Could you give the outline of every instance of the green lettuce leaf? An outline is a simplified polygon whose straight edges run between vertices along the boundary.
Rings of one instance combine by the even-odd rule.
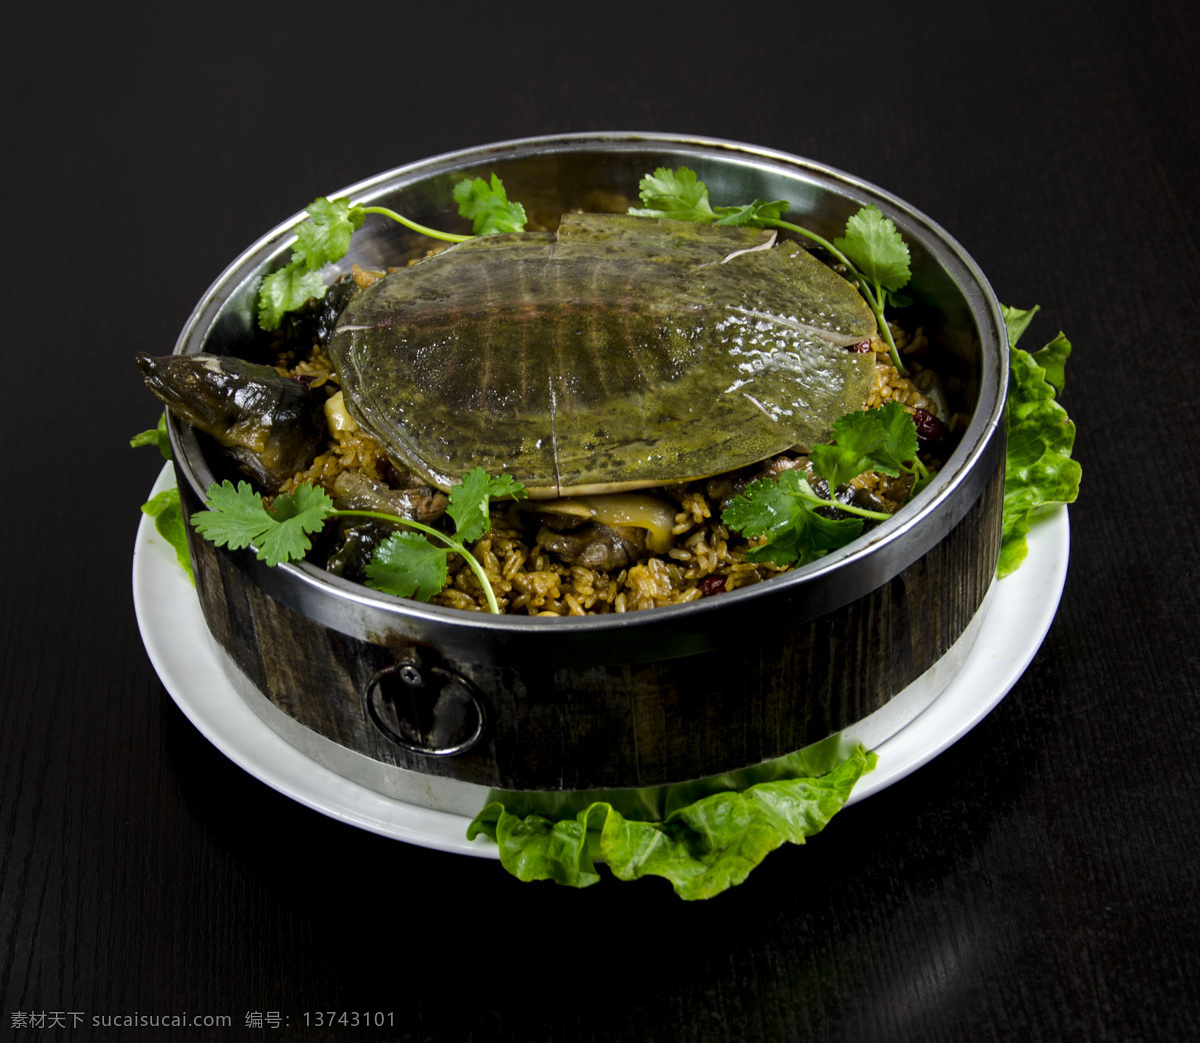
[[[625,817],[607,801],[595,801],[571,817],[555,819],[539,814],[514,815],[501,800],[489,803],[468,826],[468,839],[484,834],[498,844],[503,867],[521,880],[551,880],[569,886],[586,887],[601,879],[594,862],[602,859],[616,878],[627,881],[650,875],[666,878],[680,897],[689,900],[709,898],[741,883],[766,856],[784,843],[800,844],[823,828],[846,801],[859,778],[875,767],[876,756],[858,747],[828,774],[763,781],[742,791],[717,792],[671,812],[663,821],[641,821]]]
[[[1056,394],[1061,394],[1065,387],[1065,364],[1071,353],[1071,344],[1060,331],[1056,338],[1030,356],[1044,371],[1044,378],[1053,388]]]
[[[1005,308],[1004,312],[1010,339],[1010,376],[1006,409],[1009,430],[1006,463],[1002,537],[998,576],[1002,578],[1020,566],[1028,552],[1027,538],[1032,520],[1062,504],[1075,502],[1079,489],[1082,468],[1071,456],[1077,429],[1055,397],[1065,384],[1064,369],[1072,345],[1061,333],[1045,347],[1032,354],[1014,346],[1037,309],[1026,310]]]
[[[1021,309],[1000,304],[1006,326],[1010,346],[1015,348],[1019,340],[1041,307],[1037,305],[1030,309]]]
[[[160,416],[155,428],[142,431],[130,439],[130,446],[135,448],[147,445],[153,445],[158,449],[163,459],[169,461],[173,458],[166,423],[166,412],[164,411]]]
[[[157,494],[141,506],[142,512],[154,519],[156,531],[175,551],[178,562],[194,586],[194,577],[187,543],[186,524],[183,517],[178,489],[173,486]]]

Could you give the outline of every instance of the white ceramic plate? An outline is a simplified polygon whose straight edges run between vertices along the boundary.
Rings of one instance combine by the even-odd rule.
[[[357,827],[428,848],[496,858],[497,848],[482,837],[471,843],[464,838],[469,818],[401,802],[354,783],[313,761],[283,740],[248,707],[229,682],[200,610],[199,602],[171,547],[157,533],[151,518],[142,516],[133,556],[133,595],[139,627],[151,662],[174,701],[204,736],[240,767],[281,793],[317,811]],[[1038,523],[1029,537],[1029,555],[1020,570],[997,584],[990,595],[991,604],[976,643],[961,671],[925,711],[878,747],[878,767],[859,782],[847,804],[852,804],[889,786],[931,760],[974,727],[1004,697],[1029,664],[1043,640],[1056,611],[1065,580],[1069,553],[1068,513],[1064,507]],[[169,464],[159,476],[151,496],[174,483]]]

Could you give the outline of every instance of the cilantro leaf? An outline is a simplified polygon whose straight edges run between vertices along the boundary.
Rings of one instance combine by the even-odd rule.
[[[328,263],[340,260],[348,251],[352,235],[362,225],[366,211],[360,206],[352,206],[348,198],[330,200],[320,196],[306,208],[311,219],[296,227],[297,243],[293,260],[302,260],[309,270],[316,270]]]
[[[438,231],[417,223],[387,207],[354,205],[346,197],[331,199],[319,197],[306,208],[309,219],[296,227],[296,242],[289,264],[266,276],[260,284],[258,298],[258,324],[267,331],[278,329],[284,315],[301,307],[309,298],[322,296],[326,288],[318,270],[327,264],[341,259],[348,251],[352,236],[361,226],[367,214],[383,215],[421,234],[452,242],[460,242],[471,237]],[[508,202],[501,180],[493,174],[490,186],[481,179],[465,180],[455,187],[454,194],[460,205],[460,212],[473,219],[476,234],[523,231],[526,213],[520,204]]]
[[[378,547],[366,567],[367,585],[382,592],[402,597],[413,597],[426,603],[446,586],[448,549],[433,546],[428,539],[419,533],[400,532],[392,535]]]
[[[274,523],[267,513],[261,497],[247,482],[240,481],[236,488],[228,479],[209,488],[206,506],[210,509],[193,514],[192,525],[199,533],[218,545],[238,549],[249,546]]]
[[[673,170],[659,167],[654,174],[643,177],[639,184],[639,194],[644,206],[640,208],[631,207],[628,212],[632,215],[736,226],[749,225],[759,227],[765,224],[777,223],[790,208],[790,202],[786,200],[767,201],[758,200],[746,205],[712,207],[707,187],[690,168],[683,167]]]
[[[716,223],[720,225],[740,226],[744,225],[757,226],[779,222],[792,205],[786,200],[769,201],[757,200],[744,206],[719,206],[714,208],[719,217]]]
[[[654,174],[643,177],[639,184],[639,194],[644,206],[640,208],[629,208],[631,215],[711,223],[717,220],[717,214],[710,205],[707,187],[691,169],[684,167],[673,170],[660,167],[655,170]]]
[[[355,509],[336,509],[326,491],[310,483],[298,486],[294,493],[277,495],[269,508],[249,484],[240,481],[236,488],[227,480],[208,489],[207,509],[192,516],[193,528],[217,545],[237,549],[256,544],[258,558],[273,566],[285,561],[301,560],[311,548],[310,534],[317,532],[331,517],[371,517],[417,529],[445,544],[445,548],[436,547],[423,536],[407,532],[397,533],[380,545],[367,567],[368,585],[382,591],[427,601],[446,586],[446,557],[452,552],[460,554],[479,581],[491,612],[500,613],[498,602],[486,571],[464,544],[481,536],[491,524],[488,508],[489,497],[508,496],[516,499],[525,496],[524,487],[507,475],[493,478],[477,467],[452,491],[449,512],[459,530],[453,537],[420,521],[378,511]]]
[[[229,480],[210,487],[206,504],[209,510],[198,512],[192,517],[193,528],[217,545],[237,549],[257,544],[257,557],[273,567],[281,562],[301,560],[312,546],[307,534],[318,531],[326,519],[336,513],[328,494],[318,487],[310,485],[300,486],[294,494],[277,496],[269,510],[258,493],[246,482],[239,482],[236,489]]]
[[[783,471],[777,480],[762,478],[750,484],[742,494],[731,501],[722,514],[723,523],[749,537],[766,536],[766,543],[748,550],[747,557],[753,561],[769,561],[781,566],[806,564],[851,541],[861,532],[863,523],[859,518],[831,519],[817,513],[814,507],[823,503],[797,469]]]
[[[141,506],[141,512],[154,519],[156,531],[174,550],[178,562],[194,586],[194,577],[187,543],[186,528],[182,513],[178,488],[174,486],[157,494]]]
[[[479,235],[523,232],[526,221],[526,214],[522,204],[508,201],[505,189],[500,178],[493,172],[490,184],[481,178],[464,179],[455,185],[452,196],[459,205],[459,214],[473,221],[473,233]]]
[[[521,500],[526,494],[523,486],[507,474],[496,477],[489,476],[482,467],[477,466],[465,475],[460,484],[452,488],[447,512],[456,524],[455,536],[461,542],[468,543],[479,539],[490,527],[489,502],[491,498],[508,497]]]
[[[319,272],[310,270],[303,260],[294,253],[292,262],[266,276],[260,284],[258,314],[259,324],[265,330],[274,330],[280,326],[284,314],[302,307],[309,298],[323,296],[325,292],[324,280]]]
[[[722,513],[722,522],[748,537],[765,537],[765,543],[747,550],[748,561],[770,561],[780,566],[803,565],[845,545],[861,533],[864,517],[883,521],[891,515],[833,499],[833,491],[864,472],[873,471],[898,476],[903,472],[925,474],[918,460],[918,438],[914,420],[899,403],[893,402],[875,409],[845,414],[832,427],[833,444],[813,445],[809,458],[814,474],[829,483],[830,499],[819,497],[798,469],[784,470],[775,481],[765,477],[750,484],[741,496],[734,498]],[[853,517],[829,517],[830,507]]]
[[[906,285],[910,277],[910,253],[894,223],[873,204],[862,208],[848,220],[845,236],[834,240],[834,244],[868,280],[883,290],[898,291]]]
[[[172,460],[172,454],[166,426],[166,415],[165,410],[161,415],[155,428],[143,431],[134,436],[130,441],[130,446],[135,448],[147,445],[153,445],[157,447],[164,460]]]
[[[416,521],[399,519],[403,524],[423,530],[446,544],[445,548],[436,547],[423,536],[413,533],[397,533],[378,547],[366,569],[369,585],[384,592],[426,601],[445,587],[447,580],[447,557],[452,551],[460,554],[478,578],[492,612],[500,611],[486,571],[465,545],[484,535],[490,526],[489,500],[493,497],[507,496],[516,499],[526,496],[524,487],[509,475],[491,477],[480,467],[475,467],[451,491],[447,513],[455,523],[456,530],[453,538]]]
[[[833,490],[865,472],[874,471],[898,477],[906,463],[917,458],[919,445],[915,423],[903,406],[894,401],[874,409],[843,415],[833,426],[831,433],[835,445],[814,445],[809,456],[815,474],[826,479]]]
[[[328,517],[335,512],[329,494],[317,485],[300,485],[293,494],[275,496],[269,512],[276,524],[263,534],[259,558],[273,565],[283,561],[301,560],[312,546],[307,535],[319,531]]]

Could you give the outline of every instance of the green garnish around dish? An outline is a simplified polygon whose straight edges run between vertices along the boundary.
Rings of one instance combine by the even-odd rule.
[[[172,456],[166,424],[166,412],[164,411],[160,416],[156,427],[141,432],[130,439],[130,446],[135,448],[150,445],[157,447],[164,460],[171,460]]]
[[[310,536],[320,531],[327,519],[334,516],[336,510],[329,495],[320,487],[310,484],[300,485],[294,493],[275,496],[269,506],[247,481],[239,481],[236,487],[229,479],[209,487],[206,502],[207,510],[193,514],[192,524],[196,531],[215,544],[234,550],[256,545],[256,556],[270,566],[302,559],[312,547]]]
[[[466,545],[481,538],[490,528],[490,505],[493,499],[524,499],[526,489],[509,475],[491,476],[477,466],[452,488],[446,513],[456,525],[452,536],[425,524],[383,512],[336,509],[326,491],[309,483],[297,487],[295,493],[276,496],[269,506],[247,482],[214,484],[208,491],[207,510],[196,513],[192,519],[194,529],[217,545],[237,549],[257,544],[257,557],[270,565],[303,559],[312,546],[309,537],[319,531],[330,518],[359,516],[410,526],[420,532],[396,532],[380,544],[366,568],[368,586],[385,593],[427,601],[446,587],[449,554],[459,553],[479,579],[491,612],[500,613],[499,605],[485,571]],[[142,512],[154,519],[157,532],[167,541],[190,580],[194,580],[178,489],[174,486],[159,493],[141,506]],[[164,412],[156,427],[139,433],[129,440],[131,447],[156,446],[166,461],[172,459]],[[443,545],[435,546],[423,533],[429,534]]]
[[[1056,398],[1065,386],[1065,367],[1072,345],[1061,332],[1041,349],[1031,353],[1015,346],[1039,308],[1024,310],[1002,305],[1010,343],[1010,376],[1005,408],[1008,427],[1001,547],[996,576],[1003,578],[1017,569],[1028,553],[1027,538],[1032,522],[1059,506],[1077,500],[1082,468],[1071,456],[1076,427]],[[883,520],[890,516],[818,496],[804,477],[795,469],[754,482],[722,512],[722,519],[731,529],[764,542],[748,549],[746,558],[786,566],[807,564],[848,543],[861,532],[863,523],[855,517],[835,518],[817,508],[835,508],[848,515]],[[843,415],[833,426],[831,443],[813,446],[809,459],[814,474],[835,489],[865,472],[914,476],[911,498],[931,477],[917,457],[916,429],[909,414],[895,401],[881,408]]]
[[[866,472],[877,472],[893,477],[908,473],[918,480],[928,478],[928,471],[918,458],[919,444],[916,426],[913,418],[900,403],[894,401],[873,409],[849,413],[838,419],[832,427],[832,442],[812,446],[810,457],[814,472],[829,482],[831,490]]]
[[[551,880],[580,888],[600,880],[595,863],[602,860],[619,880],[662,875],[683,899],[705,899],[739,884],[775,847],[799,842],[822,829],[847,800],[856,782],[876,765],[876,755],[859,747],[839,759],[807,763],[804,750],[779,760],[790,764],[727,789],[675,801],[650,821],[638,817],[637,809],[587,793],[585,807],[554,808],[560,794],[517,794],[515,803],[492,799],[470,825],[467,837],[486,836],[499,845],[501,865],[522,880]],[[467,547],[490,529],[490,503],[500,498],[524,499],[525,489],[506,474],[495,478],[476,466],[451,491],[447,511],[454,533],[383,512],[337,509],[325,489],[309,484],[266,501],[245,482],[213,484],[208,491],[207,509],[192,516],[194,530],[221,547],[250,547],[269,565],[303,559],[320,529],[332,518],[369,517],[402,527],[378,545],[365,569],[367,586],[388,594],[428,601],[447,585],[449,555],[458,553],[479,580],[492,613],[501,611],[485,570]],[[810,476],[797,467],[751,483],[721,514],[726,526],[757,542],[745,551],[748,559],[795,567],[815,560],[857,538],[867,520],[883,521],[893,515],[841,502],[835,491],[866,472],[911,478],[910,498],[931,479],[920,458],[916,424],[904,408],[894,401],[881,408],[847,414],[834,423],[829,442],[811,447]],[[1032,354],[1015,346],[1037,311],[1004,307],[1011,361],[1006,408],[1008,435],[999,577],[1015,571],[1027,555],[1027,535],[1035,518],[1077,498],[1081,467],[1071,457],[1076,428],[1058,402],[1072,344],[1061,334]],[[784,219],[791,206],[785,199],[714,207],[706,185],[691,170],[660,168],[640,181],[641,208],[629,208],[634,215],[729,225],[782,228],[815,242],[834,258],[871,308],[897,371],[905,373],[883,311],[912,303],[900,291],[910,282],[910,252],[892,221],[875,206],[862,207],[833,242]],[[309,219],[298,226],[291,262],[262,280],[258,320],[265,330],[278,328],[285,314],[326,291],[320,269],[342,258],[367,214],[381,214],[427,236],[455,243],[471,238],[426,228],[384,207],[355,206],[348,199],[316,199],[307,209]],[[498,176],[460,180],[453,190],[460,214],[471,221],[474,235],[524,231],[525,210],[509,200]],[[142,506],[191,578],[186,529],[177,488],[159,493]],[[154,445],[170,460],[164,414],[155,428],[136,435],[131,446]],[[818,495],[819,478],[828,484],[829,496]]]
[[[762,767],[764,775],[784,774],[743,788],[712,793],[672,810],[660,820],[646,821],[626,816],[607,800],[596,800],[575,814],[563,814],[548,806],[545,813],[512,811],[502,799],[488,803],[468,826],[467,837],[486,836],[498,845],[502,867],[522,881],[549,880],[580,889],[601,880],[595,864],[601,859],[617,879],[627,881],[650,875],[668,879],[678,896],[686,900],[708,899],[742,883],[769,853],[785,843],[800,844],[823,829],[845,803],[859,779],[876,766],[877,756],[858,746],[838,762],[816,769],[804,765],[806,750]],[[518,794],[522,804],[538,803],[538,794]],[[553,804],[560,794],[544,794],[545,804]]]
[[[764,477],[749,484],[742,495],[734,498],[722,513],[722,521],[732,529],[752,538],[765,537],[763,542],[746,550],[750,561],[769,561],[781,566],[804,565],[852,541],[861,533],[865,519],[884,521],[892,515],[841,502],[833,494],[836,489],[864,473],[874,472],[896,477],[906,473],[914,478],[914,491],[929,474],[918,458],[918,434],[912,417],[897,401],[878,408],[844,415],[833,425],[833,443],[812,446],[809,459],[813,474],[829,483],[830,496],[819,496],[799,469],[785,470],[776,478]],[[829,517],[830,510],[835,510],[846,517]]]
[[[490,527],[488,507],[493,498],[523,499],[525,488],[507,476],[493,478],[477,466],[451,489],[448,515],[457,523],[453,536],[428,525],[385,512],[338,509],[324,489],[309,483],[298,486],[294,493],[275,496],[269,504],[247,483],[226,480],[209,488],[205,511],[198,512],[190,519],[195,530],[215,544],[237,550],[255,545],[257,557],[270,566],[303,559],[311,547],[311,537],[333,518],[363,517],[384,521],[419,531],[394,533],[378,547],[366,569],[368,586],[381,592],[426,601],[446,587],[448,554],[458,553],[477,576],[492,613],[501,612],[487,573],[465,544],[481,537]],[[440,546],[430,542],[432,536]]]
[[[477,466],[466,474],[459,485],[452,488],[447,513],[455,522],[457,539],[464,542],[472,542],[479,539],[490,527],[489,505],[493,499],[521,500],[526,497],[524,486],[509,475],[492,476],[487,474],[482,467]]]
[[[156,531],[174,550],[177,561],[194,585],[194,577],[187,543],[186,528],[181,506],[178,488],[173,486],[158,493],[141,506],[141,512],[154,519]]]
[[[459,205],[459,214],[473,221],[473,235],[480,235],[524,232],[527,217],[524,208],[520,203],[509,201],[501,179],[493,173],[489,183],[480,178],[460,180],[453,190],[454,199]]]
[[[764,542],[746,549],[746,559],[757,562],[769,561],[780,566],[802,565],[815,560],[855,539],[862,530],[863,522],[859,517],[831,518],[815,513],[817,508],[836,506],[836,500],[819,497],[797,469],[783,471],[777,479],[761,478],[750,484],[742,495],[731,501],[722,514],[722,519],[729,528],[749,538],[765,537]]]
[[[177,487],[173,486],[163,490],[141,505],[141,511],[154,520],[156,532],[173,548],[178,563],[194,586],[194,577],[187,542],[186,528]],[[166,414],[164,410],[155,427],[141,432],[130,439],[130,447],[155,446],[164,460],[171,461],[172,455],[166,424]]]
[[[904,307],[912,302],[899,292],[910,281],[910,252],[894,223],[873,204],[862,208],[848,220],[845,235],[831,242],[811,230],[783,219],[791,205],[787,200],[768,201],[760,200],[737,206],[712,206],[707,187],[692,170],[685,167],[676,169],[660,168],[640,180],[639,191],[643,206],[628,208],[631,215],[729,225],[781,228],[802,236],[825,248],[846,270],[848,278],[858,289],[875,316],[881,336],[886,340],[893,365],[903,376],[906,371],[883,313],[886,305]]]
[[[438,536],[447,546],[438,548],[418,533],[396,533],[379,546],[366,569],[369,586],[386,592],[427,601],[446,586],[448,557],[451,550],[460,553],[475,572],[483,587],[492,612],[500,612],[491,586],[478,562],[464,545],[478,540],[490,527],[490,504],[493,499],[521,499],[525,497],[524,487],[507,475],[491,476],[478,466],[465,476],[460,484],[452,488],[446,514],[455,522],[454,538],[450,539],[439,531],[417,526]]]
[[[846,235],[833,240],[835,248],[851,261],[861,277],[869,281],[874,293],[866,299],[877,301],[881,310],[887,303],[900,308],[910,305],[912,300],[899,292],[908,282],[911,276],[909,249],[893,222],[873,204],[862,208],[847,221]]]
[[[302,307],[309,298],[322,296],[326,289],[320,270],[327,264],[341,259],[348,251],[352,235],[360,228],[368,213],[385,216],[422,235],[453,243],[465,241],[473,236],[445,232],[422,225],[386,207],[353,205],[346,197],[334,199],[319,197],[305,209],[310,218],[296,227],[296,240],[290,262],[265,277],[259,288],[258,317],[260,326],[265,330],[278,329],[286,313]],[[454,188],[454,198],[459,204],[459,214],[473,221],[473,235],[523,231],[527,219],[522,204],[509,202],[502,181],[493,173],[490,183],[480,178],[462,180]]]
[[[1005,408],[1008,425],[1002,536],[998,575],[1002,578],[1016,570],[1028,554],[1027,538],[1032,521],[1060,506],[1077,500],[1081,477],[1081,465],[1071,458],[1076,430],[1067,413],[1056,399],[1065,387],[1065,364],[1071,353],[1071,344],[1061,332],[1041,349],[1031,353],[1015,346],[1039,308],[1025,310],[1002,306],[1010,344],[1010,378]]]
[[[260,285],[258,303],[258,319],[260,327],[266,330],[278,329],[285,314],[301,307],[311,298],[320,298],[326,291],[324,279],[319,271],[308,269],[305,261],[294,252],[290,263],[266,276]]]

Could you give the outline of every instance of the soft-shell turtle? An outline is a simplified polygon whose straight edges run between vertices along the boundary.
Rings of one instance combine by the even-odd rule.
[[[873,378],[873,354],[847,351],[876,332],[875,318],[852,286],[793,242],[775,244],[774,232],[617,215],[568,215],[554,232],[477,237],[392,274],[357,296],[343,313],[328,345],[351,414],[400,462],[445,490],[475,465],[521,480],[533,497],[609,492],[677,482],[724,472],[821,439],[841,414],[864,406]]]

